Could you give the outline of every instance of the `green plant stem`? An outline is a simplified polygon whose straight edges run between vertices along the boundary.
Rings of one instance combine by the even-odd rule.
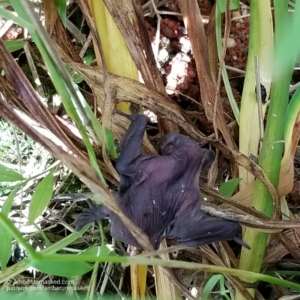
[[[274,0],[275,10],[275,60],[274,73],[271,91],[271,98],[263,144],[259,158],[259,163],[266,173],[268,177],[276,188],[278,186],[280,167],[283,148],[283,143],[285,118],[289,96],[289,86],[293,70],[294,59],[290,59],[289,63],[281,64],[285,55],[285,48],[291,45],[282,46],[282,36],[287,33],[282,29],[283,24],[289,24],[289,19],[286,1]],[[261,266],[263,260],[268,238],[268,234],[252,230],[247,228],[245,232],[245,242],[249,244],[252,250],[242,250],[240,265],[240,269],[248,270],[256,272],[260,272]],[[253,207],[267,216],[272,217],[274,205],[271,197],[267,189],[261,181],[256,180],[255,189],[252,202]],[[235,300],[240,300],[245,298],[238,292]],[[249,289],[249,292],[254,295],[255,289]]]
[[[0,214],[0,224],[1,230],[5,230],[9,232],[17,241],[18,243],[22,244],[22,245],[28,253],[28,254],[34,258],[37,258],[37,254],[34,250],[32,246],[25,240],[21,234],[13,224],[8,219],[1,211]]]
[[[289,281],[259,273],[257,273],[236,269],[204,264],[187,262],[170,260],[164,260],[156,258],[146,258],[137,256],[131,257],[125,256],[121,256],[103,255],[97,256],[81,254],[82,255],[64,254],[54,254],[50,255],[42,254],[38,254],[38,259],[34,261],[30,261],[30,264],[34,264],[40,260],[59,261],[65,262],[66,261],[75,261],[104,262],[121,263],[143,265],[151,265],[167,267],[174,268],[178,268],[194,270],[200,270],[213,273],[219,273],[237,276],[243,279],[250,278],[254,281],[260,280],[271,283],[295,289],[300,291],[300,285]]]
[[[52,261],[92,261],[103,262],[124,263],[144,265],[154,265],[177,268],[197,269],[214,273],[222,273],[237,276],[244,278],[250,278],[253,280],[260,280],[292,288],[300,291],[300,285],[292,282],[280,279],[267,275],[223,267],[185,262],[173,261],[169,261],[158,259],[139,257],[137,256],[133,257],[104,255],[96,257],[93,255],[52,254],[52,253],[61,249],[65,245],[78,238],[82,233],[82,231],[71,235],[64,240],[64,243],[58,243],[55,247],[51,247],[41,252],[37,253],[33,249],[21,235],[18,231],[4,215],[0,212],[0,223],[4,228],[2,229],[10,231],[17,240],[20,243],[25,247],[30,256],[19,264],[24,265],[25,270],[28,265],[26,264],[35,264],[36,262],[49,260]],[[0,282],[8,279],[7,273],[3,271],[0,277]],[[18,264],[13,267],[15,270]]]
[[[257,54],[259,60],[260,78],[260,83],[265,87],[268,96],[271,87],[272,67],[274,63],[273,58],[273,51],[274,45],[272,16],[270,2],[271,1],[251,0],[250,5],[250,22],[249,49],[247,61],[246,73],[241,102],[240,113],[240,119],[239,150],[247,156],[251,154],[258,156],[258,147],[260,140],[260,134],[258,110],[258,104],[256,98],[255,88],[256,82],[254,58]],[[245,168],[239,167],[239,177],[243,179],[240,184],[241,189],[247,185],[254,181],[254,176],[244,169]],[[263,116],[265,115],[266,105],[263,105]]]

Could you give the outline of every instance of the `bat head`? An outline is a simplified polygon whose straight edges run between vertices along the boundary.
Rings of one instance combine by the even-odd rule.
[[[204,154],[202,159],[203,165],[202,164],[202,169],[207,170],[208,170],[210,166],[214,160],[215,159],[215,155],[214,151],[207,149],[203,148],[202,151],[204,151]]]
[[[201,168],[208,168],[213,161],[215,156],[214,152],[205,148],[201,148],[199,144],[195,141],[187,136],[176,133],[172,133],[166,135],[161,138],[159,145],[159,151],[161,155],[175,156],[182,157],[186,157],[188,161],[192,163],[201,162]]]

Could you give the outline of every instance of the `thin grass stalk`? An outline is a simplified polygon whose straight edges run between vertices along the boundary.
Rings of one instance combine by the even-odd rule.
[[[222,77],[224,84],[231,108],[234,114],[236,120],[239,125],[240,119],[240,114],[238,106],[233,94],[231,85],[230,84],[225,64],[222,67]],[[221,13],[218,5],[216,5],[215,12],[216,33],[216,37],[218,54],[219,60],[221,59],[223,46],[222,45],[222,15]]]

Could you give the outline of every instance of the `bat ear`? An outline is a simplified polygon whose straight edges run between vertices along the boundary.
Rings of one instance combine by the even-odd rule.
[[[207,170],[208,170],[213,161],[214,161],[215,155],[214,151],[212,151],[208,149],[202,149],[203,151],[202,165],[202,169]]]

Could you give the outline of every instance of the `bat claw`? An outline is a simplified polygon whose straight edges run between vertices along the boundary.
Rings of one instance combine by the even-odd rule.
[[[233,238],[233,240],[238,244],[250,250],[252,248],[240,238],[238,237]]]
[[[79,231],[83,228],[86,224],[91,223],[99,219],[108,219],[109,217],[109,213],[107,209],[103,206],[96,206],[92,203],[90,199],[88,199],[88,203],[90,207],[91,208],[87,208],[83,209],[83,211],[79,216],[76,221],[76,230]]]

